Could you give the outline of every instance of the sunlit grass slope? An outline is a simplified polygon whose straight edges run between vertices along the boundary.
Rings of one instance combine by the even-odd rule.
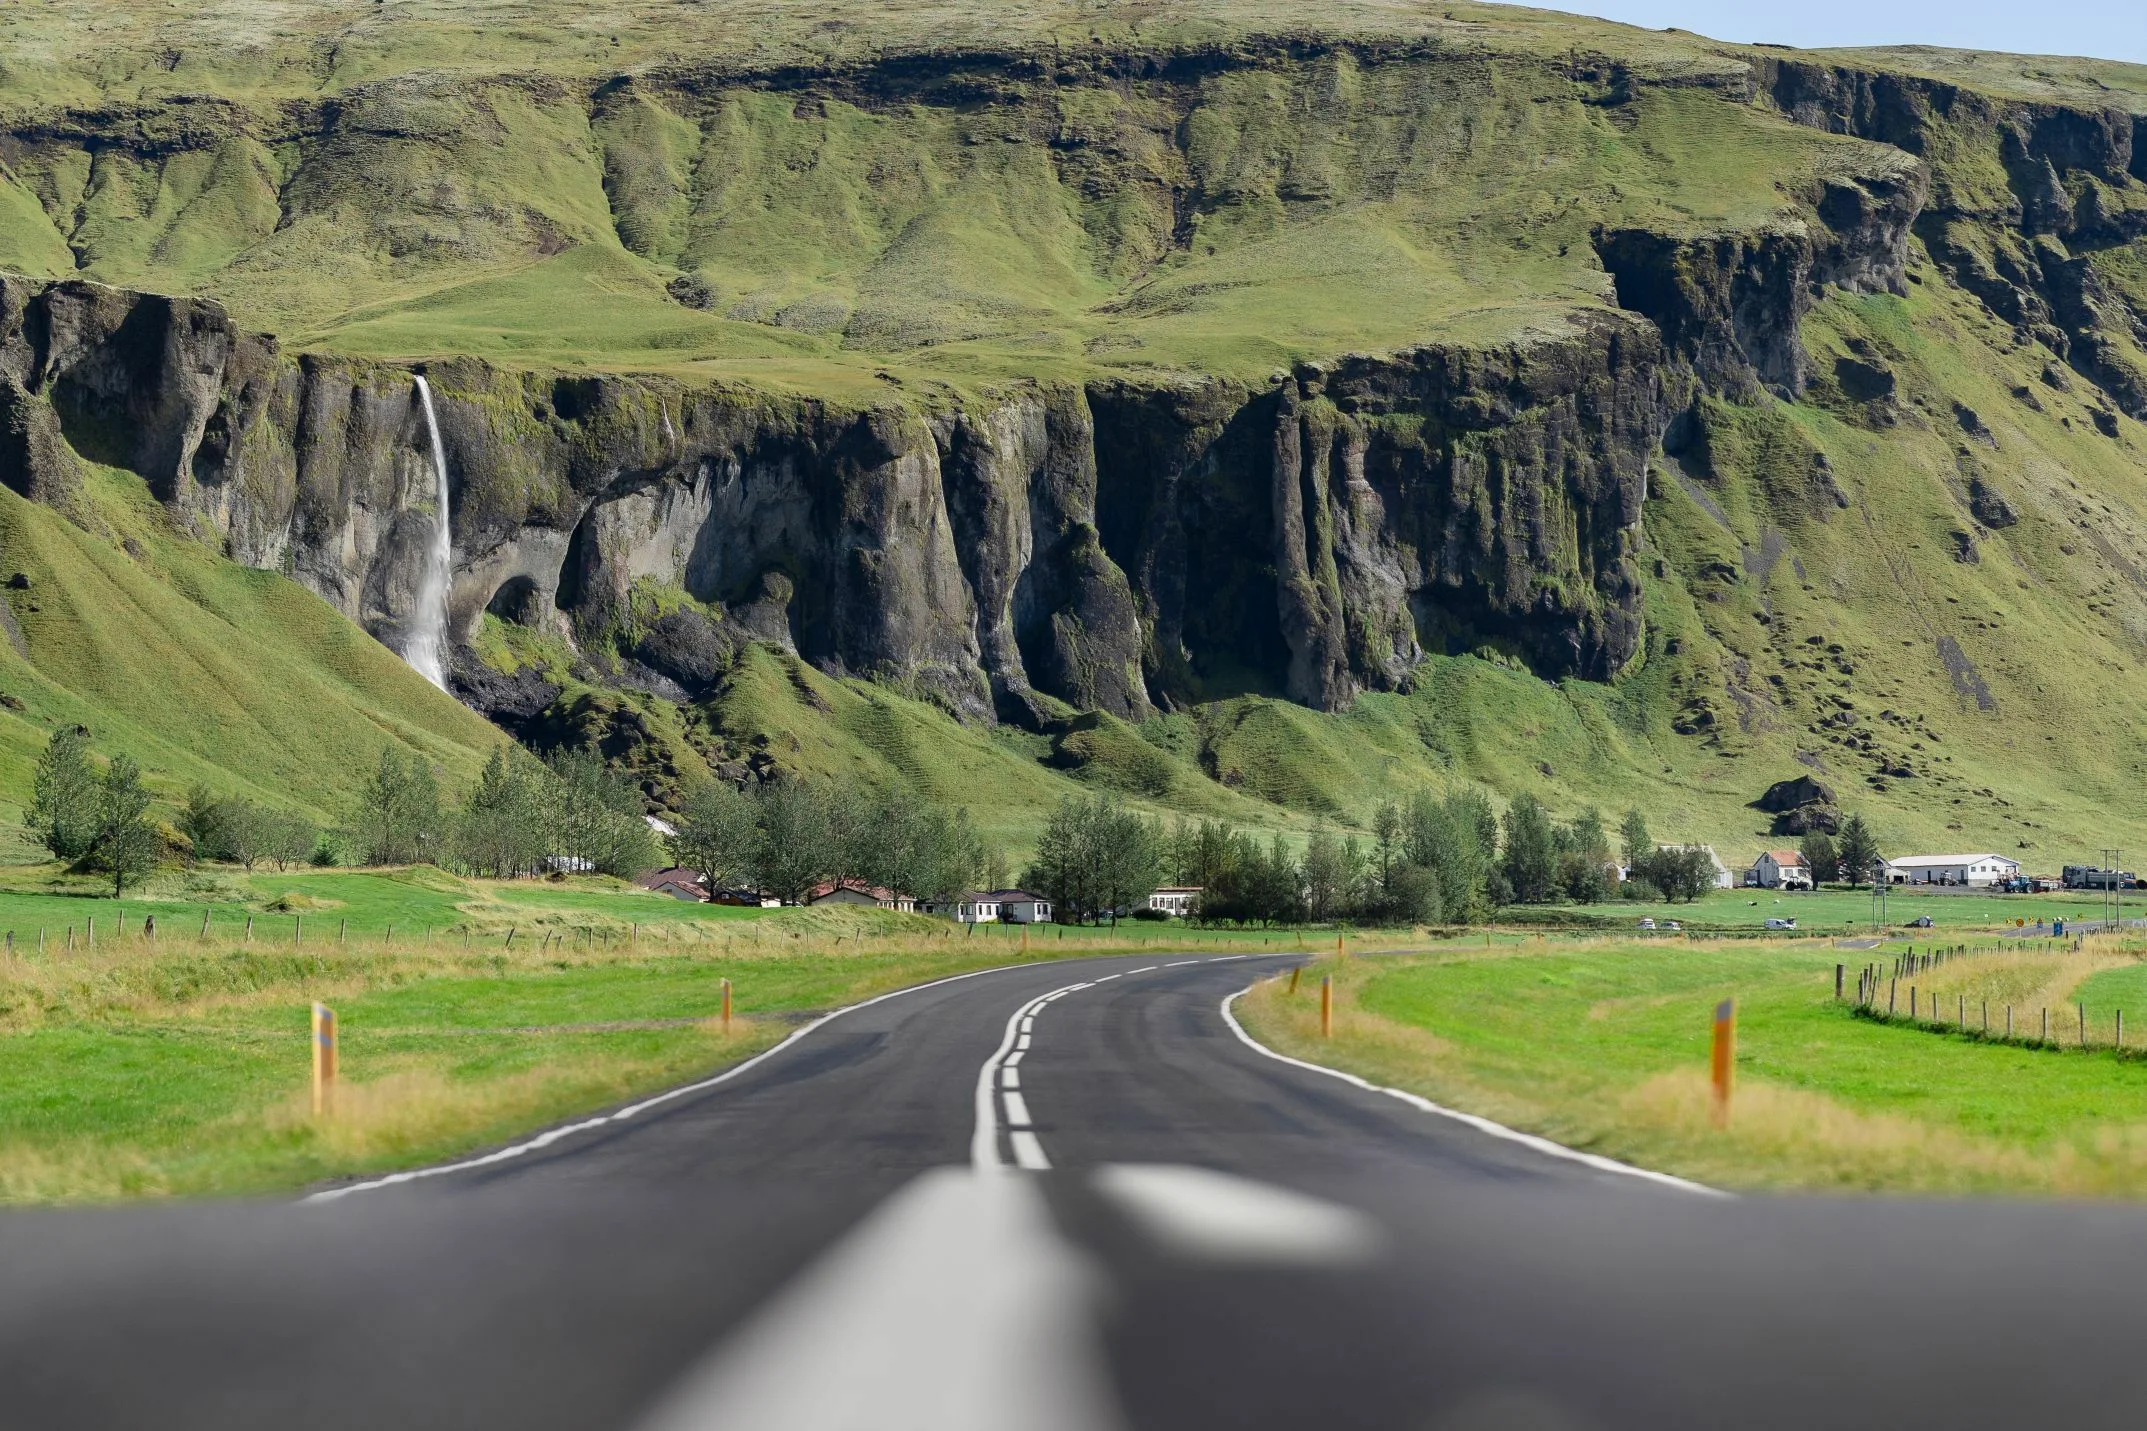
[[[401,660],[309,592],[283,576],[231,563],[164,529],[161,511],[131,474],[94,473],[91,506],[101,531],[91,532],[45,507],[0,489],[0,569],[29,583],[4,593],[22,645],[0,643],[0,688],[23,704],[0,711],[0,790],[17,806],[28,798],[34,759],[55,726],[88,725],[97,751],[134,755],[161,796],[177,798],[191,782],[304,811],[323,821],[344,819],[364,773],[385,746],[421,752],[455,782],[472,775],[499,733],[415,674]]]

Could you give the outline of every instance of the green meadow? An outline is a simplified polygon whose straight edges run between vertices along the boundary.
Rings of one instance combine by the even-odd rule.
[[[1238,1006],[1253,1032],[1275,1047],[1581,1148],[1723,1187],[2120,1196],[2147,1194],[2147,1039],[2132,1025],[2124,1052],[2111,1047],[2114,1011],[2128,1001],[2147,1023],[2147,945],[2108,936],[2073,954],[1976,940],[1976,954],[1919,977],[1925,1020],[1863,1018],[1833,996],[1834,965],[1845,962],[1852,1000],[1856,970],[1868,959],[1890,964],[1904,944],[1857,952],[1808,943],[1658,943],[1565,939],[1375,960],[1326,961],[1309,973],[1332,975],[1338,992],[1333,1037],[1319,1035],[1317,978],[1264,982]],[[1728,1128],[1714,1127],[1708,1072],[1713,1010],[1721,999],[1736,1000],[1735,1088]],[[2016,1033],[2039,1034],[2035,1009],[2061,1013],[2052,1045],[2002,1040],[2002,1007],[2016,1006]],[[2075,1002],[2085,1002],[2093,1039],[2081,1050],[2069,1030]],[[2000,1014],[1991,1039],[1980,1035],[1981,1006],[1995,997]]]

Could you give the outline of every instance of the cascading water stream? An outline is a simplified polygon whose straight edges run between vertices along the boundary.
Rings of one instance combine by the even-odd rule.
[[[450,568],[452,557],[447,463],[427,379],[422,375],[413,375],[427,428],[436,483],[437,514],[434,537],[427,557],[404,655],[408,664],[439,688],[447,689],[444,665]]]

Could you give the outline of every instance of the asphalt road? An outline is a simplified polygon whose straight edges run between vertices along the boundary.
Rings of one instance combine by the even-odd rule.
[[[2147,1392],[2129,1358],[2147,1289],[2147,1211],[2111,1206],[1723,1196],[1572,1157],[1264,1054],[1233,1030],[1224,999],[1280,961],[1122,958],[1034,965],[927,986],[844,1013],[722,1081],[607,1115],[462,1167],[304,1203],[12,1212],[0,1217],[0,1426],[72,1427],[907,1428],[1408,1428],[2137,1426]]]

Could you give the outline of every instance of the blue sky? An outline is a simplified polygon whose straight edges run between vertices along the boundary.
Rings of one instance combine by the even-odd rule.
[[[1762,4],[1720,0],[1533,0],[1539,7],[1571,11],[1653,28],[1676,27],[1735,42],[1772,42],[1807,47],[1914,43],[2039,54],[2085,55],[2147,64],[2147,0],[1890,0],[1788,0]]]

